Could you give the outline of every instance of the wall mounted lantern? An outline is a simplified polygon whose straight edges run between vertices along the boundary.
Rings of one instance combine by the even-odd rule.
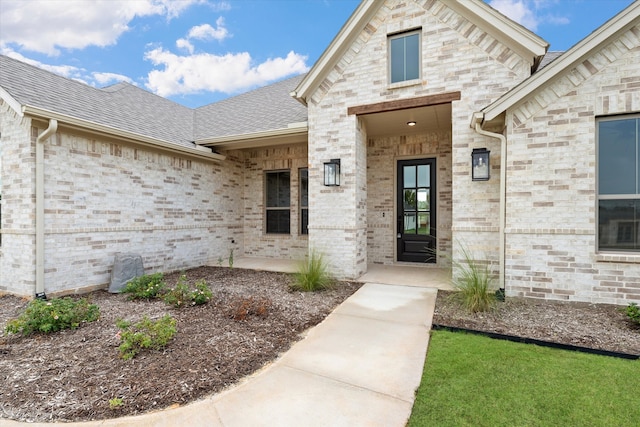
[[[340,159],[332,159],[328,162],[324,162],[324,186],[340,186]]]
[[[490,151],[485,148],[480,148],[472,150],[472,181],[485,181],[489,180],[490,176]]]

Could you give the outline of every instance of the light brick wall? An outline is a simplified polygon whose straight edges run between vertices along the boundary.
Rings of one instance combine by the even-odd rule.
[[[574,67],[556,77],[546,86],[508,113],[508,132],[507,249],[506,274],[508,295],[553,299],[622,304],[640,300],[640,254],[598,254],[596,241],[597,223],[597,180],[596,117],[640,111],[640,26],[636,26],[609,44],[594,52]]]
[[[446,2],[387,0],[311,97],[309,104],[309,160],[313,177],[311,181],[310,244],[330,253],[329,261],[338,274],[347,277],[355,277],[362,273],[366,262],[393,262],[389,257],[396,239],[388,239],[389,228],[382,228],[375,213],[362,213],[368,206],[363,201],[373,190],[357,172],[366,170],[371,157],[363,156],[362,130],[356,117],[347,115],[347,107],[460,91],[462,99],[452,103],[451,155],[448,163],[451,188],[451,222],[438,224],[438,229],[452,227],[451,240],[471,241],[471,246],[486,254],[481,256],[493,259],[498,247],[497,238],[499,194],[499,142],[477,135],[469,126],[471,114],[481,109],[530,75],[530,65],[513,51],[446,6]],[[387,35],[422,27],[422,81],[417,84],[388,86],[387,81]],[[470,175],[470,156],[472,148],[486,147],[492,150],[492,180],[485,183],[472,183]],[[321,187],[322,163],[332,158],[342,158],[343,184],[337,188]],[[357,244],[362,233],[374,236],[364,252]],[[384,250],[376,248],[380,244],[390,246]],[[387,179],[395,180],[392,172]]]
[[[101,138],[62,128],[45,143],[45,293],[52,294],[99,287],[108,284],[114,256],[118,252],[133,252],[142,255],[146,272],[178,270],[214,262],[219,257],[226,258],[233,247],[237,253],[243,253],[242,200],[238,196],[244,185],[241,159],[230,156],[221,163],[203,162],[142,148],[119,141]],[[19,276],[13,276],[11,285],[8,280],[5,258],[15,257],[20,249],[26,252],[30,258],[23,273],[31,279],[34,275],[34,241],[32,237],[29,249],[16,248],[9,240],[3,248],[3,286],[14,294],[33,295],[33,286],[26,286]],[[16,145],[34,151],[35,138],[46,126],[38,125],[32,129],[31,140],[16,140]],[[36,174],[32,168],[22,173],[21,179],[28,180]],[[33,228],[33,205],[28,215]],[[31,200],[28,196],[24,192],[19,196]],[[33,184],[28,190],[34,192]]]
[[[2,244],[0,248],[0,292],[6,292],[30,295],[35,293],[35,178],[35,147],[31,137],[31,118],[21,117],[0,98],[0,143],[2,147],[0,164],[2,204],[2,216],[0,226],[2,230]]]
[[[299,169],[308,167],[306,143],[282,146],[248,149],[242,152],[244,160],[244,194],[243,198],[244,232],[244,254],[248,256],[291,259],[296,260],[304,258],[308,252],[308,235],[300,235],[300,218]],[[290,233],[286,235],[274,234],[266,234],[265,225],[265,171],[289,170],[291,174],[291,189],[290,198],[291,204]]]

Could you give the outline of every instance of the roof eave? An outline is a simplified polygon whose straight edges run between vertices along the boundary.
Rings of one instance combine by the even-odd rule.
[[[292,143],[305,142],[308,134],[308,122],[291,123],[289,127],[265,131],[234,135],[206,138],[195,141],[197,145],[212,147],[219,147],[228,149],[235,148],[250,148],[262,146],[282,145]]]
[[[535,91],[542,87],[560,73],[577,63],[592,51],[615,35],[626,30],[637,23],[635,22],[640,16],[640,2],[634,2],[629,6],[589,35],[540,71],[518,85],[491,104],[483,109],[485,122],[491,121]]]
[[[16,112],[19,116],[23,116],[22,107],[21,103],[14,98],[11,94],[2,87],[0,85],[0,99],[4,100],[8,105],[8,106]]]
[[[62,125],[87,131],[93,133],[103,134],[137,143],[152,148],[175,153],[209,161],[221,161],[225,159],[225,156],[208,151],[203,151],[203,147],[196,146],[192,148],[187,147],[132,132],[108,126],[33,106],[25,105],[21,108],[22,114],[44,119],[56,119]]]

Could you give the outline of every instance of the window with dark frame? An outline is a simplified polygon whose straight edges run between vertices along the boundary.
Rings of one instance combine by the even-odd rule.
[[[598,163],[598,250],[633,251],[640,251],[640,116],[611,117],[597,120]]]
[[[394,35],[388,37],[389,51],[389,75],[390,83],[395,83],[413,80],[420,78],[420,30],[413,31]]]
[[[266,233],[273,234],[290,234],[290,170],[285,171],[271,171],[265,173],[265,211]]]
[[[299,203],[300,209],[300,234],[304,235],[308,235],[308,168],[303,168],[299,170],[299,191],[300,199]]]

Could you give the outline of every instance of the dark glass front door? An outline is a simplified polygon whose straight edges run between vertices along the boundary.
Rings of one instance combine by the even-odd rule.
[[[398,212],[397,221],[397,257],[398,261],[435,263],[436,237],[436,158],[428,159],[406,160],[398,161],[397,192],[398,196],[397,205]]]

